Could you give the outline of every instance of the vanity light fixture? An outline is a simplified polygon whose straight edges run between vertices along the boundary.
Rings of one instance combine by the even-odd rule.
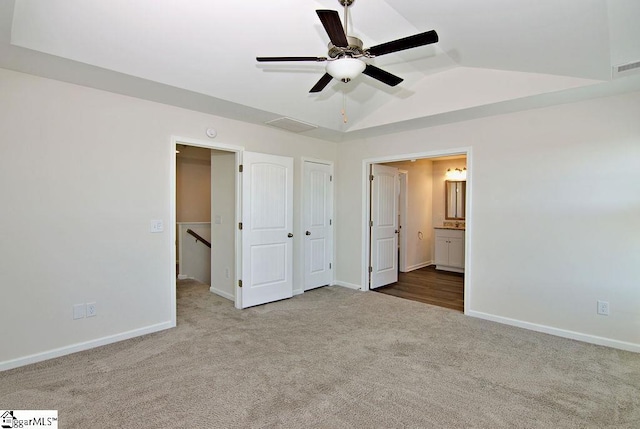
[[[445,177],[447,180],[460,181],[466,181],[467,177],[467,170],[466,168],[460,169],[461,168],[456,168],[454,169],[447,169],[447,172],[445,173]]]

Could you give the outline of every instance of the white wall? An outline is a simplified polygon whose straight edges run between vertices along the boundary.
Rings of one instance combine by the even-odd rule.
[[[209,159],[202,159],[183,156],[177,156],[176,161],[176,222],[209,222],[211,218],[211,167]],[[200,149],[209,153],[210,150]]]
[[[212,231],[211,291],[229,299],[234,299],[235,295],[234,279],[235,267],[235,251],[234,244],[236,229],[236,217],[235,213],[236,167],[235,153],[229,153],[213,151],[211,155],[211,172],[212,188],[211,201],[211,213],[213,214]]]
[[[178,250],[179,278],[190,278],[198,280],[203,283],[209,284],[211,277],[211,249],[202,242],[186,232],[191,230],[209,242],[211,242],[211,223],[207,222],[181,223],[177,222]]]
[[[205,140],[204,130],[212,126],[218,130],[217,142],[243,146],[248,150],[290,156],[296,159],[295,183],[300,184],[300,160],[302,156],[336,161],[336,144],[281,131],[56,81],[0,69],[0,128],[2,132],[0,164],[0,181],[3,185],[0,219],[0,284],[2,291],[3,310],[0,314],[3,342],[12,346],[0,348],[0,369],[171,326],[172,312],[172,290],[175,280],[175,264],[170,258],[175,237],[169,237],[167,224],[170,216],[170,172],[175,153],[171,140],[172,135]],[[72,304],[97,301],[97,317],[72,321]],[[294,188],[295,231],[300,228],[301,189]],[[150,234],[151,219],[165,220],[165,233]],[[294,263],[299,265],[300,243],[294,243]],[[293,283],[302,284],[297,273]]]
[[[467,221],[467,240],[470,256],[466,279],[470,292],[467,303],[472,314],[555,333],[640,351],[640,253],[638,246],[640,235],[640,92],[497,116],[349,142],[341,147],[337,168],[340,184],[337,188],[337,279],[346,284],[362,284],[362,221],[363,159],[406,153],[416,153],[466,147],[472,148],[468,162],[471,190],[471,217]],[[610,301],[611,314],[607,317],[596,315],[596,300]]]

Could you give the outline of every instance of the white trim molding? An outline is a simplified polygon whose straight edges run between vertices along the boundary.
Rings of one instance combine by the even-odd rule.
[[[234,295],[224,291],[217,289],[212,286],[211,286],[209,290],[213,293],[217,295],[227,299],[233,302],[234,302],[235,298]]]
[[[334,281],[332,285],[334,286],[338,286],[348,288],[350,289],[363,291],[364,290],[362,286],[360,285],[355,284],[346,282],[338,281]]]
[[[409,272],[422,268],[429,266],[434,265],[433,261],[427,261],[425,262],[424,262],[406,267],[406,271],[403,272]]]
[[[3,371],[43,361],[102,346],[164,330],[172,328],[176,326],[173,320],[161,323],[142,328],[104,337],[51,350],[11,360],[0,362],[0,371]]]
[[[640,353],[640,344],[631,343],[612,339],[548,326],[490,314],[471,310],[464,313],[466,315],[477,318],[539,332],[556,336],[584,342],[633,352]]]

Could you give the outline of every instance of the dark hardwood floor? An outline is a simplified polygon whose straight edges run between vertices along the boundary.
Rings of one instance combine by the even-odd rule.
[[[464,274],[448,272],[435,269],[435,266],[431,266],[405,273],[399,272],[398,282],[375,289],[374,290],[381,293],[443,307],[459,311],[464,311]]]

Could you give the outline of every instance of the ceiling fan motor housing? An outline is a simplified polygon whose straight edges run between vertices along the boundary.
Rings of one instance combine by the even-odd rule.
[[[363,43],[361,39],[354,37],[350,36],[346,36],[348,43],[348,47],[336,47],[333,43],[329,42],[328,47],[328,56],[331,58],[339,58],[344,56],[357,57],[365,56],[365,52],[363,48]]]

